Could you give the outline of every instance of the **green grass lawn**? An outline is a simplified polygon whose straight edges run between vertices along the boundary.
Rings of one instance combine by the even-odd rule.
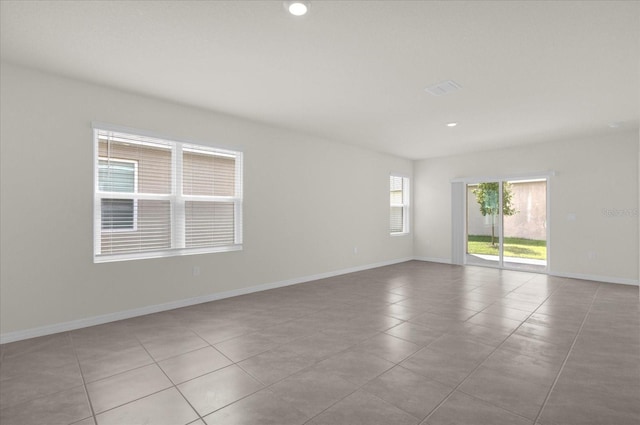
[[[512,238],[506,237],[504,240],[504,255],[508,257],[512,257],[533,259],[546,260],[546,241],[542,240],[536,240],[517,238]],[[467,250],[469,254],[499,255],[497,240],[496,236],[496,245],[492,247],[491,240],[491,236],[468,235],[468,241]]]

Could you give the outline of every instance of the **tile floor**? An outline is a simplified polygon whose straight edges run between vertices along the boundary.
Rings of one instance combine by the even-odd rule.
[[[0,422],[4,425],[76,424],[80,425],[193,424],[426,425],[460,424],[521,425],[637,425],[640,421],[640,335],[638,287],[598,283],[476,267],[459,267],[415,261],[366,271],[0,346]]]

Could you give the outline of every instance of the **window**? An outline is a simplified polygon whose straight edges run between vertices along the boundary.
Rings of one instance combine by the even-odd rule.
[[[405,234],[409,232],[409,179],[405,177],[394,175],[390,175],[390,234]]]
[[[242,153],[203,146],[100,129],[95,129],[95,153],[94,158],[95,178],[94,201],[94,262],[101,262],[238,250],[242,249]]]
[[[98,185],[100,191],[110,192],[137,193],[137,162],[113,159],[99,158],[98,165]],[[104,197],[101,201],[101,229],[104,231],[133,231],[137,230],[137,202],[133,199],[106,199]]]

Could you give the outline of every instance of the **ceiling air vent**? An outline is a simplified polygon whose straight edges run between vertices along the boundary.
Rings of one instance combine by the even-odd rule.
[[[451,79],[446,81],[440,82],[427,87],[425,90],[432,95],[436,96],[440,96],[454,92],[460,90],[461,86]]]

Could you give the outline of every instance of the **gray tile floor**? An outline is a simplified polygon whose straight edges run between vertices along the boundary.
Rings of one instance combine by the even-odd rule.
[[[556,278],[542,275],[473,267],[466,268],[414,261],[35,339],[0,346],[0,421],[1,425],[64,424],[135,425],[234,424],[433,425],[454,424],[493,425],[637,425],[640,421],[640,332],[638,287]]]

